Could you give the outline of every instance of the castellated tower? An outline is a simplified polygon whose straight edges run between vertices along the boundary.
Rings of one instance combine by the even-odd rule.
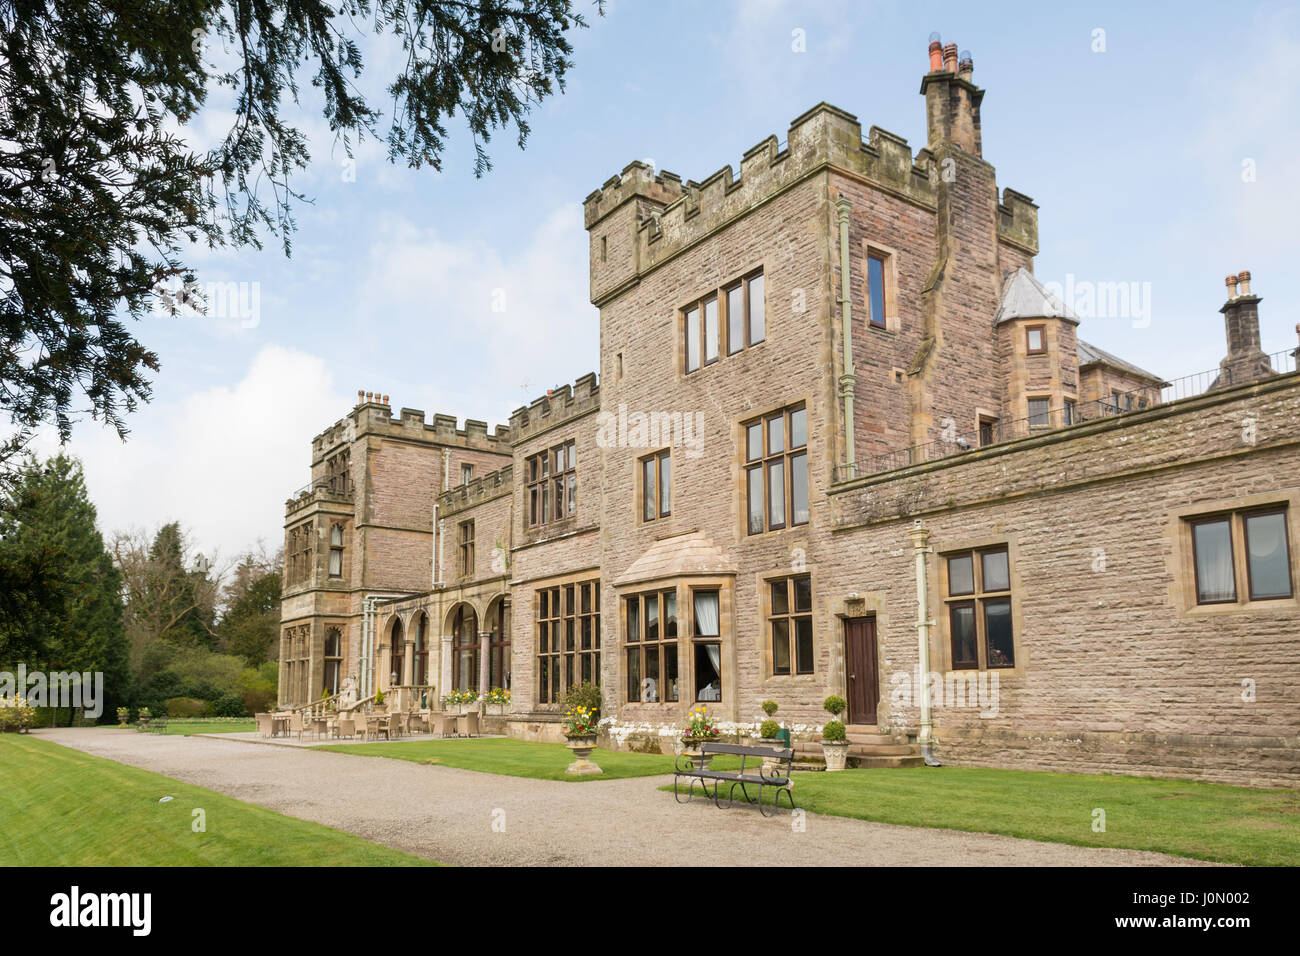
[[[311,484],[286,501],[279,697],[281,704],[300,704],[319,698],[325,688],[334,693],[349,675],[368,691],[388,683],[372,673],[374,661],[392,658],[377,653],[384,636],[368,626],[368,607],[381,598],[390,599],[429,591],[438,575],[440,549],[445,563],[448,545],[442,540],[435,523],[436,495],[469,476],[489,472],[510,462],[509,430],[500,425],[489,435],[486,423],[469,419],[461,430],[454,416],[435,414],[430,424],[422,410],[403,408],[394,418],[386,395],[358,392],[357,403],[347,416],[312,439]]]

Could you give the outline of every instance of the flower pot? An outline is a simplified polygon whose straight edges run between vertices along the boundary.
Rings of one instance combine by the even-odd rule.
[[[681,737],[685,752],[695,769],[707,770],[713,758],[714,754],[702,754],[700,750],[702,743],[716,741],[717,737]]]
[[[828,741],[822,740],[822,747],[827,771],[840,771],[846,768],[847,753],[849,745],[848,741]]]
[[[588,759],[590,755],[596,748],[597,738],[596,734],[566,735],[566,745],[571,751],[575,760],[566,768],[566,773],[578,775],[590,775],[604,773],[599,767]]]

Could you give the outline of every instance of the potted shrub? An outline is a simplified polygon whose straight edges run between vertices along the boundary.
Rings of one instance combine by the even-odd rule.
[[[129,716],[129,708],[124,706],[116,708],[116,715],[119,722],[118,727],[121,728],[125,728],[128,726]]]
[[[385,703],[385,697],[382,690],[377,690],[373,702],[373,710],[380,713],[386,712],[387,707]]]
[[[767,718],[760,725],[760,736],[763,743],[773,746],[779,746],[780,725],[773,719],[775,714],[779,709],[778,703],[771,700],[766,700],[761,703],[761,707]]]
[[[844,723],[839,719],[839,715],[846,709],[847,703],[842,696],[832,694],[824,702],[824,709],[832,715],[832,720],[825,724],[822,731],[822,745],[827,771],[839,771],[845,769],[849,744]]]
[[[601,769],[589,760],[590,755],[595,748],[597,743],[596,712],[589,708],[581,706],[573,706],[566,709],[562,716],[562,724],[563,732],[574,759],[566,770],[568,774],[588,775],[602,773]]]
[[[715,721],[708,713],[706,705],[701,705],[689,711],[687,727],[680,740],[695,766],[700,769],[707,769],[713,756],[700,754],[701,743],[718,739],[719,735]]]
[[[141,707],[137,713],[138,727],[141,729],[146,729],[151,717],[151,713],[149,707]]]

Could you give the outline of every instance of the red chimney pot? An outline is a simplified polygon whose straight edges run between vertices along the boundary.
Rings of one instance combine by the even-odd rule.
[[[942,57],[942,43],[936,40],[929,44],[929,63],[931,72],[935,72],[939,71],[943,68]]]

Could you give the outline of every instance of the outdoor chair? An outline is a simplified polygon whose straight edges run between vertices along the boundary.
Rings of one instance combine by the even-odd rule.
[[[296,733],[300,741],[301,740],[304,729],[303,717],[300,711],[293,711],[290,716],[288,732],[292,734]]]
[[[356,721],[352,718],[339,717],[334,725],[334,735],[336,738],[349,737],[354,737],[356,733]]]
[[[257,729],[260,736],[270,738],[273,734],[273,721],[271,713],[257,713],[255,717],[257,725]]]
[[[434,717],[435,729],[435,733],[442,737],[454,736],[457,732],[456,721],[456,716],[446,713],[439,713]]]
[[[477,711],[472,711],[459,718],[463,723],[459,725],[458,729],[464,736],[471,737],[475,737],[479,736],[479,715]]]

